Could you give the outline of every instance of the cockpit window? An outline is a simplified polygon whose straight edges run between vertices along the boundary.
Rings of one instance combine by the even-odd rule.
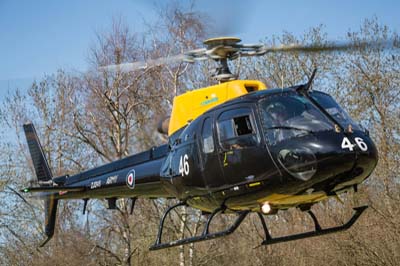
[[[256,145],[257,139],[255,130],[253,124],[252,119],[251,110],[247,108],[241,108],[239,109],[231,110],[224,112],[219,116],[217,124],[218,126],[218,133],[221,145],[225,149],[237,149]]]
[[[203,146],[202,148],[204,153],[210,153],[214,152],[214,142],[212,132],[212,123],[211,118],[206,118],[204,121],[202,131],[202,140]]]
[[[325,131],[335,129],[331,121],[327,118],[324,115],[317,107],[313,105],[311,101],[305,97],[297,94],[293,92],[294,93],[285,93],[273,95],[262,101],[260,104],[262,115],[263,128],[270,143],[276,143],[290,138],[309,134],[314,132]]]
[[[249,115],[247,115],[243,116],[237,117],[233,119],[237,135],[239,136],[253,133],[252,127]]]
[[[339,123],[347,130],[348,130],[350,125],[352,129],[358,130],[361,130],[360,126],[351,119],[351,118],[344,110],[330,95],[318,91],[314,91],[310,93],[310,96],[336,120]]]

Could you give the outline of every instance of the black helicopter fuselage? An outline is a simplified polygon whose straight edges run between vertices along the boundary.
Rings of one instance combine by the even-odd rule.
[[[354,188],[370,175],[377,163],[377,151],[368,133],[353,121],[329,95],[318,91],[303,92],[297,87],[284,89],[272,89],[250,93],[230,101],[211,109],[171,136],[170,143],[150,150],[73,176],[56,178],[53,181],[63,187],[73,187],[78,189],[57,192],[54,196],[61,199],[76,198],[119,198],[124,197],[177,198],[193,207],[210,212],[221,206],[233,211],[242,210],[260,211],[260,206],[267,201],[273,209],[286,209],[290,207],[311,205],[329,196]]]

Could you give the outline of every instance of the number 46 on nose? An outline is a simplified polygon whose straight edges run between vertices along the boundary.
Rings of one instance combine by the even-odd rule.
[[[341,148],[344,149],[348,149],[351,151],[353,151],[357,143],[357,145],[362,151],[366,151],[368,150],[368,146],[367,145],[362,138],[358,137],[354,138],[356,144],[352,144],[348,138],[346,137],[344,137],[342,141]]]

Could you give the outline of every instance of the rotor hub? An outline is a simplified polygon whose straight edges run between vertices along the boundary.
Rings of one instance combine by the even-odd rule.
[[[237,44],[242,41],[240,40],[242,39],[235,37],[220,37],[216,38],[212,38],[208,39],[203,42],[207,47],[207,49],[211,49],[217,46],[232,46]]]

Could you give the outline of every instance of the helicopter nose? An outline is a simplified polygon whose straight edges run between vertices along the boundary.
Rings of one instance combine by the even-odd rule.
[[[318,157],[318,172],[315,176],[314,180],[322,186],[328,191],[337,191],[347,187],[359,184],[368,177],[369,177],[376,165],[378,160],[378,153],[374,144],[370,137],[360,131],[360,132],[349,134],[340,134],[336,135],[336,140],[333,138],[323,138],[324,150]],[[341,146],[336,145],[340,139]]]
[[[334,132],[320,132],[319,134],[309,135],[298,138],[294,138],[289,141],[273,146],[272,149],[275,154],[279,166],[288,174],[298,180],[315,182],[316,183],[352,170],[357,157],[354,149],[350,150],[342,149],[340,146],[342,135]]]
[[[347,134],[332,132],[321,132],[313,136],[309,136],[296,139],[274,146],[272,150],[275,155],[279,165],[283,171],[298,180],[311,182],[315,184],[322,183],[327,186],[326,182],[330,183],[329,188],[339,184],[350,185],[360,183],[371,174],[377,163],[377,152],[374,144],[370,138],[362,133]]]

